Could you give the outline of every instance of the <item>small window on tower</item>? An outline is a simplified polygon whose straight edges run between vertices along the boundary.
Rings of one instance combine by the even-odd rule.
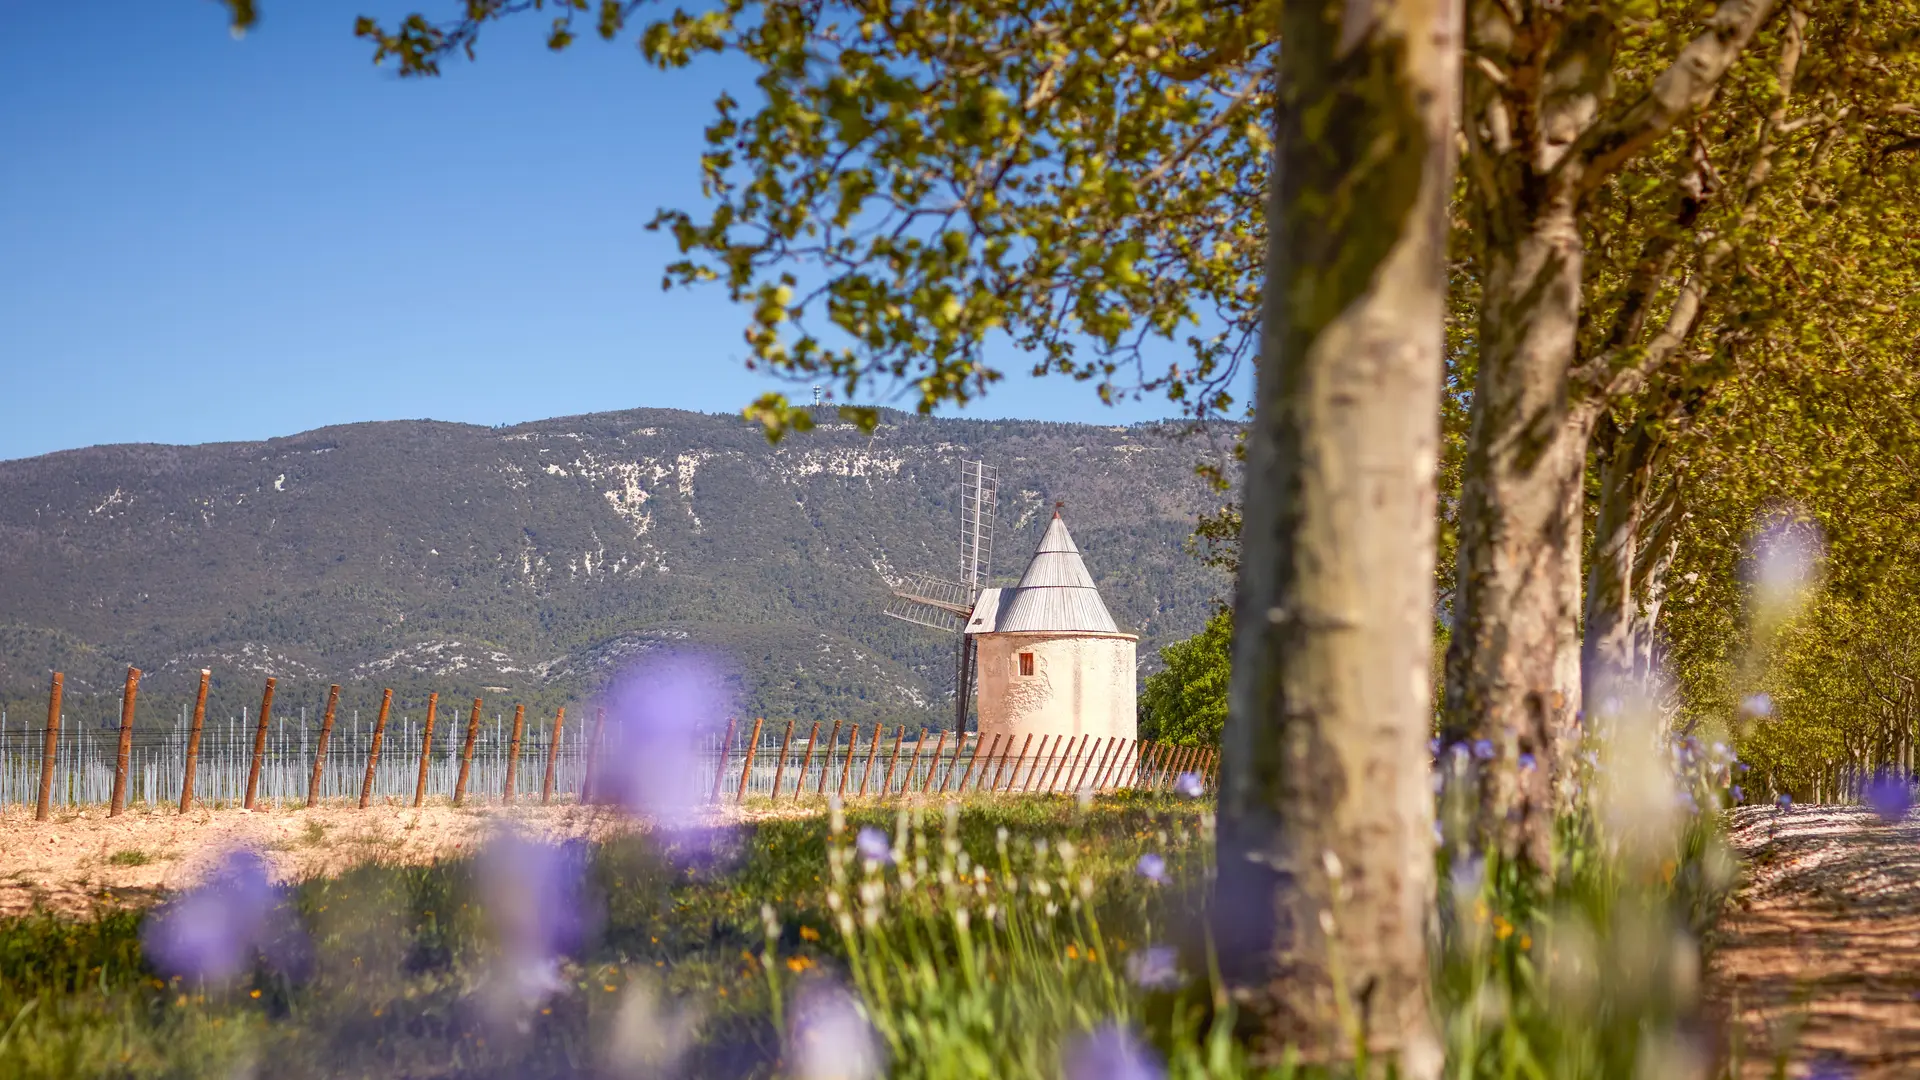
[[[1032,676],[1034,673],[1034,654],[1030,652],[1024,652],[1019,654],[1019,668],[1021,676]]]

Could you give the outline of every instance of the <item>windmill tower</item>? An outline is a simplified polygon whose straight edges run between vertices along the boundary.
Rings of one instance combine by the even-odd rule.
[[[950,580],[926,574],[907,574],[892,590],[893,596],[883,614],[954,636],[956,641],[956,731],[964,732],[975,679],[973,638],[964,633],[990,573],[993,529],[997,504],[997,469],[977,461],[961,461],[959,580]]]

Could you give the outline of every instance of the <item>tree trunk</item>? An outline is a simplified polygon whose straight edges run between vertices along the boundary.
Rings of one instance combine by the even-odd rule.
[[[1426,935],[1434,886],[1428,751],[1432,572],[1447,220],[1460,15],[1450,0],[1379,0],[1375,4],[1284,5],[1278,35],[1289,43],[1280,70],[1262,350],[1247,467],[1231,705],[1222,754],[1216,934],[1222,965],[1258,1062],[1275,1065],[1290,1046],[1307,1062],[1342,1061],[1361,1041],[1410,1080],[1437,1077],[1442,1061],[1429,1011]]]
[[[1645,550],[1645,531],[1650,519],[1654,478],[1664,456],[1664,439],[1642,418],[1624,432],[1599,435],[1602,462],[1597,515],[1586,587],[1581,676],[1583,700],[1592,708],[1604,710],[1607,698],[1645,690],[1637,664],[1641,655],[1638,639],[1645,629],[1638,615],[1645,597],[1635,586],[1644,579],[1639,569],[1655,553]]]
[[[1584,464],[1592,417],[1571,407],[1569,379],[1579,313],[1583,255],[1570,194],[1563,204],[1550,204],[1509,244],[1490,236],[1486,245],[1480,331],[1480,359],[1463,480],[1456,615],[1447,657],[1444,731],[1448,741],[1490,741],[1496,754],[1481,773],[1481,834],[1502,851],[1549,870],[1556,780],[1562,773],[1561,751],[1577,709],[1577,645]]]

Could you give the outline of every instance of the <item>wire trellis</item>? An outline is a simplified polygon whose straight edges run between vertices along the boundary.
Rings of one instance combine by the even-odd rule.
[[[1115,738],[1048,736],[1014,745],[1014,740],[940,737],[924,729],[848,738],[778,735],[762,726],[759,740],[721,736],[704,739],[697,756],[709,798],[727,804],[751,799],[894,798],[913,795],[1034,794],[1169,788],[1188,772],[1210,788],[1217,761],[1212,752]],[[59,734],[50,805],[68,807],[106,803],[110,796],[118,755],[118,727],[74,725],[63,720]],[[128,770],[128,805],[177,806],[184,775],[189,722],[185,708],[161,727],[148,722],[133,732]],[[195,804],[223,808],[243,801],[258,725],[244,712],[204,724],[194,788]],[[256,798],[273,804],[306,801],[320,725],[301,717],[273,717],[265,742]],[[0,806],[36,804],[42,773],[44,721],[17,722],[0,712]],[[371,801],[411,803],[420,775],[423,716],[390,716],[371,788]],[[338,719],[330,737],[319,791],[322,801],[360,798],[374,725],[354,711]],[[512,737],[497,718],[477,733],[465,799],[474,803],[502,802]],[[457,784],[465,738],[463,724],[440,722],[428,757],[426,798],[450,799]],[[563,726],[554,760],[554,798],[577,799],[588,770],[590,724]],[[552,744],[551,731],[528,727],[521,740],[515,784],[515,801],[540,799]]]

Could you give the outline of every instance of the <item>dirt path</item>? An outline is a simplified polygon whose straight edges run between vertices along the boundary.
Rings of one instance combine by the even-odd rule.
[[[38,909],[79,916],[104,905],[144,904],[167,891],[192,884],[225,850],[244,845],[266,854],[280,879],[295,880],[334,873],[367,861],[412,864],[460,854],[483,842],[494,826],[510,823],[527,833],[551,837],[602,836],[630,827],[629,820],[609,811],[575,806],[456,807],[443,803],[415,809],[379,804],[364,811],[345,801],[307,808],[270,808],[257,813],[234,809],[197,809],[183,816],[168,809],[135,808],[109,820],[103,807],[58,811],[48,823],[34,822],[30,807],[0,809],[0,918]],[[783,807],[778,810],[728,809],[715,815],[716,822],[800,815],[818,811]]]
[[[1744,1044],[1742,1077],[1771,1077],[1777,1055],[1785,1052],[1795,1064],[1786,1075],[1799,1077],[1821,1062],[1844,1065],[1854,1080],[1920,1076],[1920,817],[1887,826],[1863,807],[1799,807],[1788,812],[1751,808],[1736,812],[1730,839],[1747,863],[1750,879],[1723,917],[1710,970],[1709,994],[1720,1011],[1734,1020],[1733,1037]]]

